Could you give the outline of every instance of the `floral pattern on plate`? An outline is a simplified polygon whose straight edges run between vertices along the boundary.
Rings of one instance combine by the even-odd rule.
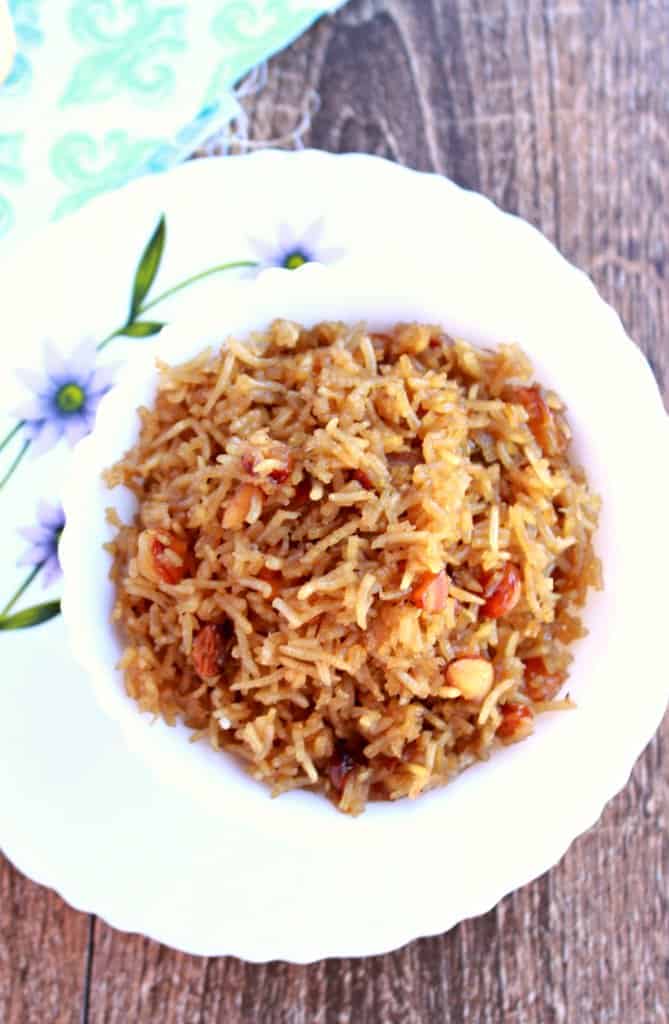
[[[22,422],[24,435],[35,455],[43,453],[64,437],[71,446],[88,433],[94,425],[97,406],[112,385],[112,373],[109,367],[95,368],[96,345],[85,340],[75,351],[69,359],[62,357],[56,349],[47,344],[44,349],[44,373],[40,374],[27,370],[16,371],[33,395],[15,413]]]
[[[31,545],[18,560],[17,565],[28,565],[32,567],[29,574],[2,609],[0,616],[0,630],[27,628],[49,620],[60,613],[60,601],[51,601],[36,605],[17,613],[13,613],[14,606],[35,578],[41,573],[44,589],[59,580],[62,574],[58,551],[59,542],[65,523],[64,513],[61,505],[51,505],[45,501],[40,501],[37,510],[37,525],[21,528],[17,531]]]
[[[287,269],[296,269],[308,262],[333,263],[344,257],[345,249],[328,247],[325,243],[325,225],[322,217],[299,233],[287,224],[279,224],[275,238],[266,241],[253,239],[249,241],[259,260],[264,266],[275,266]]]
[[[263,800],[258,814],[251,781],[232,818],[202,806],[176,784],[163,785],[146,766],[96,700],[90,678],[69,652],[62,616],[40,628],[2,633],[3,677],[0,722],[0,838],[4,852],[22,872],[61,893],[69,903],[124,930],[142,933],[189,953],[306,963],[327,956],[377,955],[419,936],[432,935],[493,906],[504,894],[547,870],[623,784],[638,753],[654,731],[666,704],[666,684],[652,667],[653,649],[629,643],[632,624],[661,630],[664,603],[626,600],[638,591],[667,505],[665,475],[652,472],[649,437],[666,444],[666,419],[648,369],[594,289],[535,230],[453,183],[368,156],[306,153],[263,152],[232,159],[193,161],[168,174],[146,178],[85,208],[66,223],[51,228],[4,269],[2,313],[7,368],[43,366],[42,340],[47,331],[69,353],[86,337],[103,338],[127,318],[134,265],[164,210],[170,231],[160,272],[145,301],[224,259],[254,259],[248,238],[275,239],[281,222],[303,227],[324,218],[323,245],[347,247],[341,270],[391,272],[408,294],[436,273],[443,283],[434,318],[472,314],[483,340],[494,341],[511,299],[522,317],[512,327],[537,338],[546,357],[560,364],[570,346],[577,346],[574,409],[583,408],[583,445],[598,437],[612,467],[600,477],[610,517],[606,526],[615,592],[605,591],[588,640],[576,713],[545,718],[546,737],[555,752],[542,762],[543,745],[509,748],[507,777],[473,767],[460,784],[413,805],[374,807],[367,822],[329,822],[305,793]],[[55,502],[72,462],[64,440],[38,460],[27,459],[0,497],[0,563],[6,572],[1,604],[22,581],[14,564],[29,545],[15,531],[32,523],[40,496]],[[187,321],[218,300],[218,279],[215,275],[136,317]],[[99,355],[100,365],[140,357],[156,341],[117,335]],[[439,850],[440,885],[419,871],[412,886],[396,885],[417,850]],[[605,414],[607,399],[619,387],[636,396],[632,420]],[[2,380],[5,412],[22,399],[12,371]],[[638,489],[651,489],[647,529],[638,531]],[[591,367],[606,365],[612,388],[591,389]],[[209,756],[205,744],[189,744],[184,759]],[[626,700],[630,677],[642,688],[633,706]],[[59,596],[58,584],[42,595],[40,578],[32,585],[43,600]],[[638,440],[638,460],[625,459],[632,433]],[[161,726],[135,716],[151,736]],[[592,770],[592,735],[597,735],[597,771]],[[0,456],[6,467],[20,438]],[[0,439],[15,423],[5,414]],[[450,841],[452,820],[458,823],[458,843]],[[491,827],[500,840],[491,859]],[[528,800],[508,800],[508,793],[527,793]],[[222,766],[222,796],[231,776]],[[618,542],[636,530],[637,544]],[[599,415],[598,434],[586,427]],[[582,323],[592,328],[582,345]]]
[[[150,293],[162,261],[167,235],[166,219],[162,215],[140,258],[134,277],[127,319],[98,343],[85,339],[66,357],[49,342],[43,346],[43,370],[19,369],[15,372],[27,390],[26,398],[14,411],[18,421],[0,441],[0,453],[7,451],[8,465],[0,468],[0,493],[8,485],[28,454],[42,455],[64,439],[71,447],[93,429],[98,404],[113,384],[113,367],[96,365],[96,355],[117,338],[124,337],[140,340],[158,334],[165,322],[144,315],[165,300],[201,280],[227,271],[275,266],[296,269],[308,262],[334,262],[345,255],[345,249],[323,246],[325,227],[322,218],[300,233],[283,224],[278,229],[276,238],[266,242],[248,240],[257,258],[227,261],[207,268],[180,281],[154,297]],[[63,525],[62,511],[41,500],[38,509],[38,525],[18,531],[33,545],[18,561],[17,565],[30,565],[32,570],[0,612],[0,630],[23,629],[37,625],[60,614],[60,601],[54,600],[14,612],[14,607],[37,576],[41,573],[45,587],[59,578],[58,542]]]

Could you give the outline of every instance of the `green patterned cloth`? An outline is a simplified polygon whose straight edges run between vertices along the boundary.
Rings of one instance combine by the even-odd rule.
[[[9,0],[19,49],[8,79],[0,89],[0,256],[17,240],[47,222],[75,210],[95,194],[117,187],[137,175],[167,169],[191,153],[204,139],[239,115],[239,105],[231,87],[251,68],[298,36],[319,14],[339,6],[340,0],[75,0]]]

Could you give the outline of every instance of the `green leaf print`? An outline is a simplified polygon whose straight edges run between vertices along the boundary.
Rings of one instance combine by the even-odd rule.
[[[154,281],[162,258],[166,233],[165,218],[163,214],[140,259],[135,276],[131,301],[129,321],[133,321],[139,312],[142,303]]]
[[[0,630],[13,630],[29,628],[50,620],[60,614],[61,606],[60,599],[33,606],[13,614],[0,616]]]
[[[186,49],[184,21],[185,4],[166,5],[155,0],[76,0],[70,14],[70,26],[75,39],[90,51],[77,64],[61,99],[61,106],[103,102],[125,92],[146,103],[154,105],[165,101],[172,95],[175,85],[175,70],[165,56],[181,53]]]
[[[162,214],[138,261],[134,277],[128,320],[124,325],[113,330],[96,345],[99,352],[119,336],[141,339],[157,334],[165,325],[162,321],[137,318],[169,298],[203,280],[226,271],[253,268],[258,263],[248,260],[227,261],[198,271],[149,298],[161,264],[167,235],[166,216]],[[58,543],[64,523],[63,509],[51,508],[47,502],[41,502],[38,512],[38,528],[21,531],[31,543],[31,547],[18,563],[33,566],[4,607],[0,607],[0,632],[27,629],[48,621],[61,613],[60,600],[40,603],[14,613],[14,607],[39,575],[43,574],[47,584],[53,581],[54,560],[60,574],[57,558]],[[34,441],[30,433],[16,452],[15,443],[26,427],[35,426],[35,421],[20,418],[0,441],[0,453],[7,450],[12,460],[8,467],[0,469],[0,492],[13,476]],[[76,413],[82,406],[83,389],[75,379],[64,386],[57,380],[56,404],[60,412]],[[81,170],[80,159],[72,161],[69,147],[56,156],[60,158],[61,179],[76,185],[82,180],[97,179],[94,172]],[[69,141],[79,158],[95,159],[98,150],[95,142],[86,136],[71,136]],[[0,235],[2,231],[3,198],[0,194]],[[36,374],[37,386],[41,395],[42,375]],[[91,375],[89,365],[86,380]],[[98,388],[102,385],[98,375]]]
[[[127,325],[118,331],[118,336],[124,336],[138,338],[151,336],[160,332],[165,325],[163,322],[153,321],[136,321]]]

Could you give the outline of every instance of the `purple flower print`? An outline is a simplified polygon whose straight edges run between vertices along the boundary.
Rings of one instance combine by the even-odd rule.
[[[17,565],[42,566],[42,581],[45,587],[57,580],[61,574],[61,570],[58,554],[58,544],[65,522],[63,510],[60,505],[51,505],[45,501],[39,501],[37,513],[38,525],[23,528],[18,531],[31,545],[18,561]]]
[[[40,454],[52,447],[64,436],[71,446],[92,430],[99,402],[112,385],[112,370],[108,367],[95,367],[96,348],[94,342],[86,341],[77,347],[70,358],[65,358],[50,346],[45,346],[43,374],[27,370],[16,371],[19,378],[33,392],[33,397],[15,411],[16,416],[24,421],[23,428],[27,439],[31,441],[35,454]]]
[[[318,219],[299,235],[286,225],[280,225],[275,239],[269,242],[253,239],[249,240],[260,263],[265,266],[275,266],[287,269],[296,269],[308,262],[331,263],[342,258],[346,254],[344,249],[324,247],[322,240],[324,225],[323,219]]]

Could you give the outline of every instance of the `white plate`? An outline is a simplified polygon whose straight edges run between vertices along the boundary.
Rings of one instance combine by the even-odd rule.
[[[162,783],[123,741],[121,730],[94,702],[89,682],[67,653],[60,620],[27,631],[2,634],[5,670],[0,695],[0,840],[6,853],[29,875],[58,889],[75,906],[98,913],[117,927],[139,931],[190,952],[310,961],[324,956],[376,954],[490,908],[504,894],[550,867],[621,786],[661,717],[668,693],[647,638],[663,627],[664,597],[653,581],[666,578],[666,553],[656,551],[668,489],[654,470],[668,425],[648,367],[591,285],[532,228],[441,178],[420,175],[370,157],[272,153],[190,164],[164,177],[141,181],[94,203],[27,250],[4,275],[1,327],[17,366],[38,366],[47,332],[66,350],[87,333],[101,339],[125,316],[135,263],[161,212],[167,219],[166,253],[152,295],[211,264],[279,253],[283,223],[288,248],[339,263],[330,294],[315,267],[291,276],[277,289],[275,274],[262,277],[257,315],[283,302],[282,312],[303,312],[307,284],[314,318],[321,303],[359,314],[386,299],[387,281],[393,281],[393,311],[431,312],[480,342],[515,337],[537,360],[539,374],[563,392],[569,403],[579,451],[606,503],[599,544],[606,561],[607,591],[588,607],[591,636],[581,647],[572,686],[580,707],[575,714],[542,717],[535,738],[466,773],[455,785],[411,803],[372,807],[355,822],[339,815],[321,798],[295,793],[273,801],[201,746],[186,748],[179,734],[114,708],[151,760],[183,766],[188,788]],[[37,462],[24,462],[0,496],[2,567],[16,559],[15,525],[29,522],[34,501],[57,489],[72,467],[63,445]],[[175,349],[184,347],[184,323],[193,343],[239,313],[243,293],[220,278],[196,284],[152,313],[178,316],[181,326],[171,329]],[[116,341],[104,352],[107,362],[137,356],[138,382],[149,346],[171,345],[168,332],[153,341]],[[132,430],[132,411],[111,394],[105,406],[119,421],[117,444]],[[92,493],[80,525],[98,531],[99,494]],[[191,795],[194,779],[221,796],[207,808]],[[99,540],[81,533],[68,548],[83,555]],[[126,370],[124,387],[130,395],[133,372]],[[34,601],[34,582],[22,603]]]

